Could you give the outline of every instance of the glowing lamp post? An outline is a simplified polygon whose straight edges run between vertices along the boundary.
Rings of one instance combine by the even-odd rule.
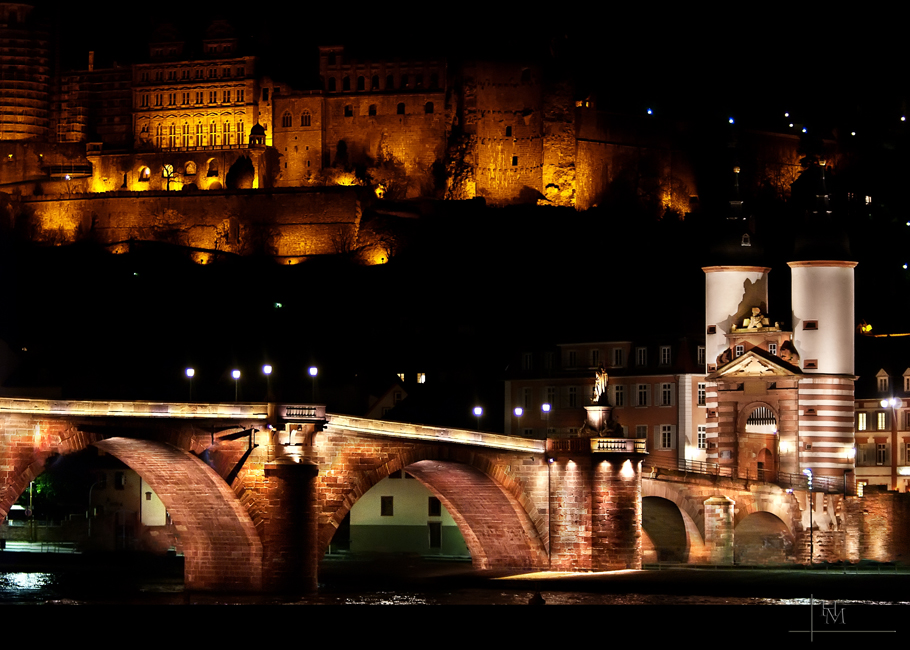
[[[316,380],[318,373],[318,368],[315,366],[310,366],[308,369],[308,375],[312,378],[313,382],[312,387],[312,400],[315,404],[315,398]]]
[[[241,375],[240,371],[237,369],[232,370],[232,376],[235,382],[235,402],[238,401],[239,379]]]
[[[192,383],[195,372],[194,368],[186,368],[185,373],[188,379],[189,383],[189,399],[192,400]]]
[[[544,403],[541,405],[541,409],[544,415],[545,423],[544,439],[548,438],[548,421],[549,413],[551,409],[551,405],[548,403]]]
[[[475,406],[473,409],[473,413],[477,420],[477,424],[478,432],[480,429],[480,419],[483,414],[483,408],[479,406]]]
[[[521,418],[523,414],[523,408],[519,406],[514,408],[513,413],[517,419],[518,427],[518,432],[520,435],[521,431],[520,426],[521,422]]]
[[[802,472],[807,476],[810,522],[810,567],[812,567],[814,555],[814,539],[813,530],[814,526],[813,521],[813,505],[812,492],[813,476],[811,468],[807,468]]]
[[[265,364],[262,369],[262,372],[266,375],[267,381],[267,394],[266,399],[267,401],[271,399],[270,377],[273,369],[271,365]]]

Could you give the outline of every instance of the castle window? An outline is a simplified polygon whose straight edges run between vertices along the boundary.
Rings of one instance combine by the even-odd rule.
[[[698,425],[697,430],[697,443],[698,449],[707,449],[706,440],[706,425]]]
[[[505,130],[505,137],[511,137],[512,135],[512,128],[511,126],[507,126]]]
[[[267,87],[262,89],[262,101],[267,102],[269,101],[269,87],[268,89]]]
[[[374,90],[378,90],[379,88],[379,76],[377,75],[373,75],[371,79],[371,89]]]
[[[386,79],[385,89],[390,90],[394,88],[394,76],[392,75],[388,75]]]
[[[400,115],[404,115],[405,113],[405,107],[404,103],[399,103],[397,106],[397,114]]]
[[[149,182],[150,176],[150,169],[147,167],[142,167],[139,171],[139,182]]]
[[[331,91],[336,91],[336,78],[332,77],[328,79],[328,90]]]
[[[415,79],[415,88],[422,88],[423,84],[423,76],[421,75],[417,75]]]
[[[197,167],[194,161],[188,161],[185,166],[185,176],[192,176],[196,174],[197,170]]]
[[[376,116],[377,112],[377,108],[375,104],[370,104],[368,110],[368,115],[371,116]]]
[[[511,166],[518,166],[518,156],[512,156]]]
[[[292,123],[292,117],[290,113],[286,111],[282,117],[282,127],[286,128],[291,127]]]
[[[342,88],[345,91],[349,91],[351,86],[350,82],[350,78],[347,76],[343,77]]]
[[[879,392],[887,392],[889,389],[889,377],[882,369],[877,376],[877,384]]]
[[[309,127],[311,124],[311,117],[309,111],[304,111],[301,117],[301,127]]]
[[[857,427],[856,427],[858,431],[866,431],[868,426],[867,417],[867,413],[863,412],[859,412],[861,413],[857,413]]]
[[[361,91],[365,90],[365,79],[363,76],[359,76],[357,80],[357,91]]]
[[[437,89],[439,86],[438,78],[438,74],[434,73],[430,75],[430,86],[428,86],[432,89]]]
[[[344,110],[344,117],[353,117],[353,109],[352,105],[345,105]]]
[[[432,114],[434,111],[434,107],[433,102],[427,102],[425,105],[425,113],[428,114]]]
[[[697,383],[697,406],[706,406],[706,383]]]
[[[876,413],[876,420],[877,430],[881,431],[888,429],[888,416],[887,412],[881,411]]]
[[[399,87],[403,89],[408,87],[408,75],[406,74],[402,74],[401,77],[400,85]]]

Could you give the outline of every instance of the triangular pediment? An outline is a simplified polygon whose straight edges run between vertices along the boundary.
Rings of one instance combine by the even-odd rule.
[[[797,369],[775,357],[758,353],[754,350],[750,350],[717,370],[707,377],[711,379],[738,377],[790,376],[801,374]]]

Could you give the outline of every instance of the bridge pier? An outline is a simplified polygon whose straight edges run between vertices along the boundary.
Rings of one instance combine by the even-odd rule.
[[[704,501],[705,545],[708,550],[708,560],[709,564],[733,565],[734,561],[734,509],[735,501],[723,496],[713,496]]]
[[[315,510],[318,466],[308,461],[296,462],[290,457],[280,457],[274,461],[267,463],[264,468],[265,484],[263,492],[268,504],[268,511],[261,534],[263,546],[263,559],[262,563],[263,587],[268,591],[289,591],[312,592],[317,590],[318,548],[317,522]]]
[[[592,569],[601,570],[641,569],[642,541],[641,459],[639,454],[611,454],[608,459],[595,459],[593,470],[592,525],[591,547]]]

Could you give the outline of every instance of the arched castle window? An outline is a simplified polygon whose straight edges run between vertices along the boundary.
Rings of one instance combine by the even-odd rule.
[[[379,88],[379,76],[377,75],[373,75],[371,81],[371,89],[374,90],[378,90]]]
[[[328,79],[328,90],[331,91],[336,91],[336,84],[337,86],[336,79],[332,77]]]
[[[307,127],[311,126],[311,116],[308,111],[304,111],[304,112],[301,116],[301,127]]]
[[[368,112],[369,116],[376,116],[377,114],[377,108],[375,104],[370,104],[369,107]]]
[[[185,166],[185,176],[194,176],[197,172],[197,167],[194,161],[188,161]]]
[[[346,75],[343,79],[342,87],[344,91],[349,91],[351,86],[350,82],[350,78]]]
[[[207,170],[207,177],[217,177],[219,172],[218,167],[218,163],[216,159],[213,158],[208,161]]]
[[[149,182],[150,177],[151,173],[149,168],[144,166],[140,168],[139,173],[139,182]]]
[[[404,103],[398,103],[397,108],[397,114],[400,115],[404,115],[405,113],[405,107]]]
[[[361,91],[365,90],[365,78],[362,76],[358,76],[357,83],[357,91]]]
[[[434,107],[433,102],[427,102],[425,105],[425,113],[428,114],[432,114],[434,111]]]
[[[292,117],[290,112],[286,111],[282,117],[282,127],[286,128],[291,127],[292,123]]]

